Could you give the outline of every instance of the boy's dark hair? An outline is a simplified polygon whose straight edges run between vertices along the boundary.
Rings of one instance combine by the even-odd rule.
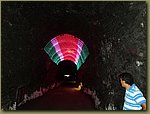
[[[132,85],[134,83],[133,76],[129,73],[122,73],[119,75],[119,79],[121,79],[127,83],[127,84]]]

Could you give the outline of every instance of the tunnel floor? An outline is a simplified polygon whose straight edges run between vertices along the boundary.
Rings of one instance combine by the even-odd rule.
[[[50,90],[44,95],[36,99],[29,101],[25,104],[24,104],[17,108],[17,110],[55,110],[53,111],[62,110],[80,110],[95,110],[94,104],[94,100],[88,95],[82,92],[73,84],[60,84],[62,85],[52,90]]]

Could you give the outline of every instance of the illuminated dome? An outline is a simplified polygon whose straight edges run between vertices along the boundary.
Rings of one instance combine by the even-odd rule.
[[[49,55],[50,59],[58,65],[60,61],[67,60],[69,60],[73,62],[77,65],[77,71],[85,61],[89,54],[88,48],[87,47],[84,43],[83,41],[76,37],[72,35],[67,34],[63,34],[58,36],[57,36],[52,39],[48,42],[44,48],[45,52]]]

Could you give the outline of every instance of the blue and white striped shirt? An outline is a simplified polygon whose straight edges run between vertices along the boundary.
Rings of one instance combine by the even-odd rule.
[[[132,84],[129,89],[126,90],[125,96],[125,100],[123,108],[123,110],[141,110],[142,109],[141,104],[146,103],[146,99],[144,97],[142,93],[139,89],[135,84]]]

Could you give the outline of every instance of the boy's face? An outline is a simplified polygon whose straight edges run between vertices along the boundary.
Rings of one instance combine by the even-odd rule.
[[[124,82],[121,78],[120,80],[122,87],[125,87],[125,80]]]

